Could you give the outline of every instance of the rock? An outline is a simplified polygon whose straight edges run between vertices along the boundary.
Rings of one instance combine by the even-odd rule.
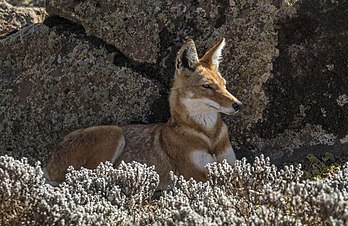
[[[60,0],[49,2],[47,8],[51,15],[58,15],[69,19],[84,26],[87,32],[96,36],[115,46],[128,57],[137,61],[155,63],[157,56],[157,48],[159,45],[159,34],[158,25],[154,16],[157,12],[153,1],[133,1],[132,3],[121,1],[67,1]]]
[[[89,33],[104,40],[124,53],[128,60],[135,61],[151,68],[154,73],[144,70],[152,78],[160,81],[168,87],[174,73],[174,61],[178,50],[187,38],[194,38],[200,55],[224,36],[228,43],[223,53],[224,58],[221,69],[223,75],[227,80],[232,92],[245,103],[246,107],[243,113],[235,118],[226,118],[233,134],[233,139],[237,149],[246,148],[250,146],[237,144],[236,139],[244,143],[250,135],[250,128],[261,119],[268,100],[262,86],[271,76],[272,62],[277,55],[277,34],[275,29],[280,10],[273,5],[271,1],[245,1],[237,2],[215,1],[211,2],[195,1],[188,1],[181,3],[154,1],[146,4],[138,1],[126,4],[118,1],[108,2],[102,2],[94,0],[78,1],[72,1],[68,4],[61,0],[49,1],[47,9],[50,14],[62,16],[82,25]]]
[[[278,155],[273,150],[283,150],[281,156],[289,161],[309,153],[305,150],[313,150],[318,154],[329,151],[338,155],[343,154],[347,157],[348,146],[344,139],[348,133],[348,106],[347,102],[348,86],[348,69],[347,65],[348,53],[347,25],[348,15],[346,11],[348,7],[348,2],[344,1],[327,2],[303,0],[297,7],[297,12],[295,16],[280,21],[278,48],[280,52],[279,56],[274,63],[273,77],[264,84],[263,89],[269,101],[262,120],[254,126],[254,131],[259,137],[260,144],[259,149],[267,150],[271,153]]]
[[[302,159],[308,150],[321,152],[331,151],[338,156],[348,150],[348,104],[347,55],[346,22],[348,18],[345,12],[347,2],[295,1],[259,1],[253,0],[227,1],[217,0],[210,2],[189,0],[184,3],[164,2],[153,0],[149,2],[137,1],[131,2],[87,0],[81,1],[51,0],[47,7],[50,16],[43,25],[33,26],[1,40],[0,58],[5,66],[1,68],[1,92],[6,94],[4,105],[0,119],[4,119],[0,128],[4,135],[0,149],[32,150],[25,154],[36,156],[35,151],[45,153],[58,140],[73,129],[97,124],[166,121],[168,117],[168,104],[166,98],[174,72],[174,62],[177,51],[188,38],[194,38],[200,55],[224,36],[227,41],[220,72],[226,79],[230,91],[244,103],[245,108],[237,115],[224,117],[230,129],[231,140],[239,158],[243,156],[252,156],[259,152],[266,153],[277,163],[295,159]],[[126,88],[124,92],[116,88],[116,84]],[[13,50],[10,55],[1,49]],[[40,154],[38,159],[44,159],[44,154]],[[110,79],[117,74],[117,80]],[[22,128],[21,122],[27,123]]]
[[[40,23],[46,18],[47,14],[44,8],[35,8],[15,7],[9,4],[5,0],[0,0],[0,38],[4,37],[9,34],[13,33],[19,30],[25,26],[36,23]]]
[[[46,2],[48,2],[45,0],[7,0],[7,2],[14,6],[32,7],[44,7],[46,6]]]
[[[0,128],[0,149],[5,153],[20,157],[25,156],[44,161],[52,146],[74,129],[103,124],[124,124],[132,121],[141,122],[146,122],[153,112],[152,106],[160,97],[160,88],[155,83],[129,68],[115,66],[113,62],[114,52],[101,44],[97,45],[95,40],[89,40],[81,27],[71,24],[70,29],[75,30],[75,34],[60,29],[58,20],[56,21],[57,27],[50,27],[42,24],[30,26],[0,41],[0,57],[2,64],[0,68],[0,91],[1,95]],[[64,26],[70,25],[65,20]]]

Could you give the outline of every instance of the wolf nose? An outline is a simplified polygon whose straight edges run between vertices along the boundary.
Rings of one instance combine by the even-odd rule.
[[[235,111],[239,111],[241,109],[242,105],[242,103],[238,101],[238,102],[232,104],[232,108],[233,107]]]

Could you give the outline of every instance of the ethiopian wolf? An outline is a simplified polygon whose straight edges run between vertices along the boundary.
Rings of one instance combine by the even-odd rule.
[[[214,46],[199,60],[194,41],[190,40],[177,52],[175,76],[169,99],[171,117],[167,123],[157,123],[146,125],[134,124],[123,126],[112,125],[108,126],[98,126],[76,130],[66,136],[61,143],[57,144],[45,168],[49,178],[52,182],[62,182],[69,165],[79,168],[96,168],[100,162],[111,161],[116,168],[122,161],[128,162],[135,161],[149,165],[154,165],[160,177],[160,188],[165,188],[169,181],[169,172],[172,171],[177,174],[183,175],[186,179],[193,178],[200,181],[207,181],[208,173],[206,165],[216,161],[220,162],[226,159],[228,163],[233,164],[236,158],[230,142],[227,127],[221,118],[220,113],[231,115],[240,110],[242,103],[226,89],[226,81],[218,72],[222,50],[226,41],[223,39]]]

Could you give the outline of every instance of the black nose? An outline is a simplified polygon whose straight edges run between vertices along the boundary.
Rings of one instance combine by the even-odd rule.
[[[233,104],[232,103],[232,107],[233,107],[235,111],[239,111],[241,109],[242,105],[242,103],[241,102],[237,102]]]

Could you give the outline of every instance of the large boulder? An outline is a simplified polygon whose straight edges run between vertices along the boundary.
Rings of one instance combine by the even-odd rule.
[[[347,70],[346,63],[347,53],[342,51],[347,45],[344,31],[347,18],[345,11],[347,2],[293,1],[215,1],[211,2],[189,1],[179,3],[154,1],[146,4],[140,1],[127,4],[120,2],[101,2],[96,0],[72,1],[68,4],[61,0],[49,2],[47,9],[50,14],[63,16],[84,26],[89,33],[98,37],[113,45],[123,53],[130,60],[141,64],[158,73],[152,76],[168,86],[173,70],[173,63],[177,49],[189,37],[194,38],[201,53],[223,36],[229,41],[224,53],[224,61],[222,71],[228,82],[232,92],[245,103],[245,109],[240,115],[233,117],[225,117],[232,135],[232,142],[240,155],[249,155],[259,151],[266,152],[277,160],[288,160],[295,152],[301,159],[306,153],[302,149],[327,152],[329,150],[340,153],[347,149],[346,143],[348,131],[347,114]]]
[[[64,30],[56,20],[56,27],[50,27],[44,24],[32,25],[0,41],[0,57],[1,61],[0,76],[1,109],[0,114],[0,146],[1,154],[8,154],[19,157],[26,156],[44,161],[53,144],[57,142],[70,131],[79,128],[102,124],[124,124],[132,121],[141,122],[146,122],[156,107],[151,106],[160,98],[160,88],[155,83],[129,68],[113,65],[113,58],[116,53],[94,40],[89,40],[82,27],[70,24],[75,33],[65,30],[69,22],[64,21]]]
[[[4,66],[0,68],[1,90],[4,94],[4,107],[0,113],[2,138],[0,150],[33,150],[20,155],[44,156],[33,153],[47,153],[51,146],[65,134],[75,128],[98,124],[165,121],[169,118],[167,97],[174,70],[174,62],[177,51],[187,38],[195,39],[200,55],[224,36],[227,40],[221,71],[229,85],[229,90],[245,104],[244,110],[239,115],[224,117],[230,129],[231,140],[239,156],[251,156],[259,152],[267,153],[277,162],[301,159],[309,152],[332,152],[338,155],[347,155],[348,125],[347,92],[348,86],[346,61],[348,41],[345,37],[347,2],[300,1],[227,1],[219,0],[208,2],[191,0],[177,3],[169,1],[132,2],[87,0],[81,1],[52,0],[48,2],[47,10],[50,15],[43,25],[36,25],[1,40],[0,58]]]
[[[300,161],[309,153],[315,153],[323,156],[327,151],[335,155],[335,161],[346,161],[348,156],[348,60],[348,45],[347,32],[348,16],[347,12],[348,6],[348,1],[317,1],[303,0],[297,7],[297,14],[293,17],[279,21],[278,38],[279,57],[273,62],[273,77],[264,84],[263,89],[269,101],[260,121],[254,125],[254,133],[259,141],[258,149],[267,150],[269,155],[276,159],[283,159],[280,161]]]
[[[243,113],[234,119],[227,118],[231,130],[235,131],[233,140],[244,140],[253,125],[262,119],[262,114],[267,105],[268,98],[261,86],[271,77],[272,62],[278,53],[276,46],[277,42],[276,23],[280,10],[269,1],[255,1],[231,2],[221,1],[206,2],[189,1],[177,3],[171,2],[157,2],[145,3],[140,1],[130,4],[118,1],[102,2],[96,0],[78,1],[71,1],[55,0],[48,3],[47,10],[52,15],[58,15],[69,19],[83,26],[89,34],[100,38],[119,49],[125,56],[130,65],[136,63],[144,68],[144,73],[148,73],[152,78],[160,81],[169,87],[170,82],[174,73],[174,62],[177,51],[187,38],[193,38],[196,42],[200,55],[224,36],[227,40],[227,45],[224,51],[224,60],[221,70],[228,82],[232,92],[245,103],[246,107]],[[125,64],[121,61],[115,64]],[[244,136],[239,136],[246,131]]]

